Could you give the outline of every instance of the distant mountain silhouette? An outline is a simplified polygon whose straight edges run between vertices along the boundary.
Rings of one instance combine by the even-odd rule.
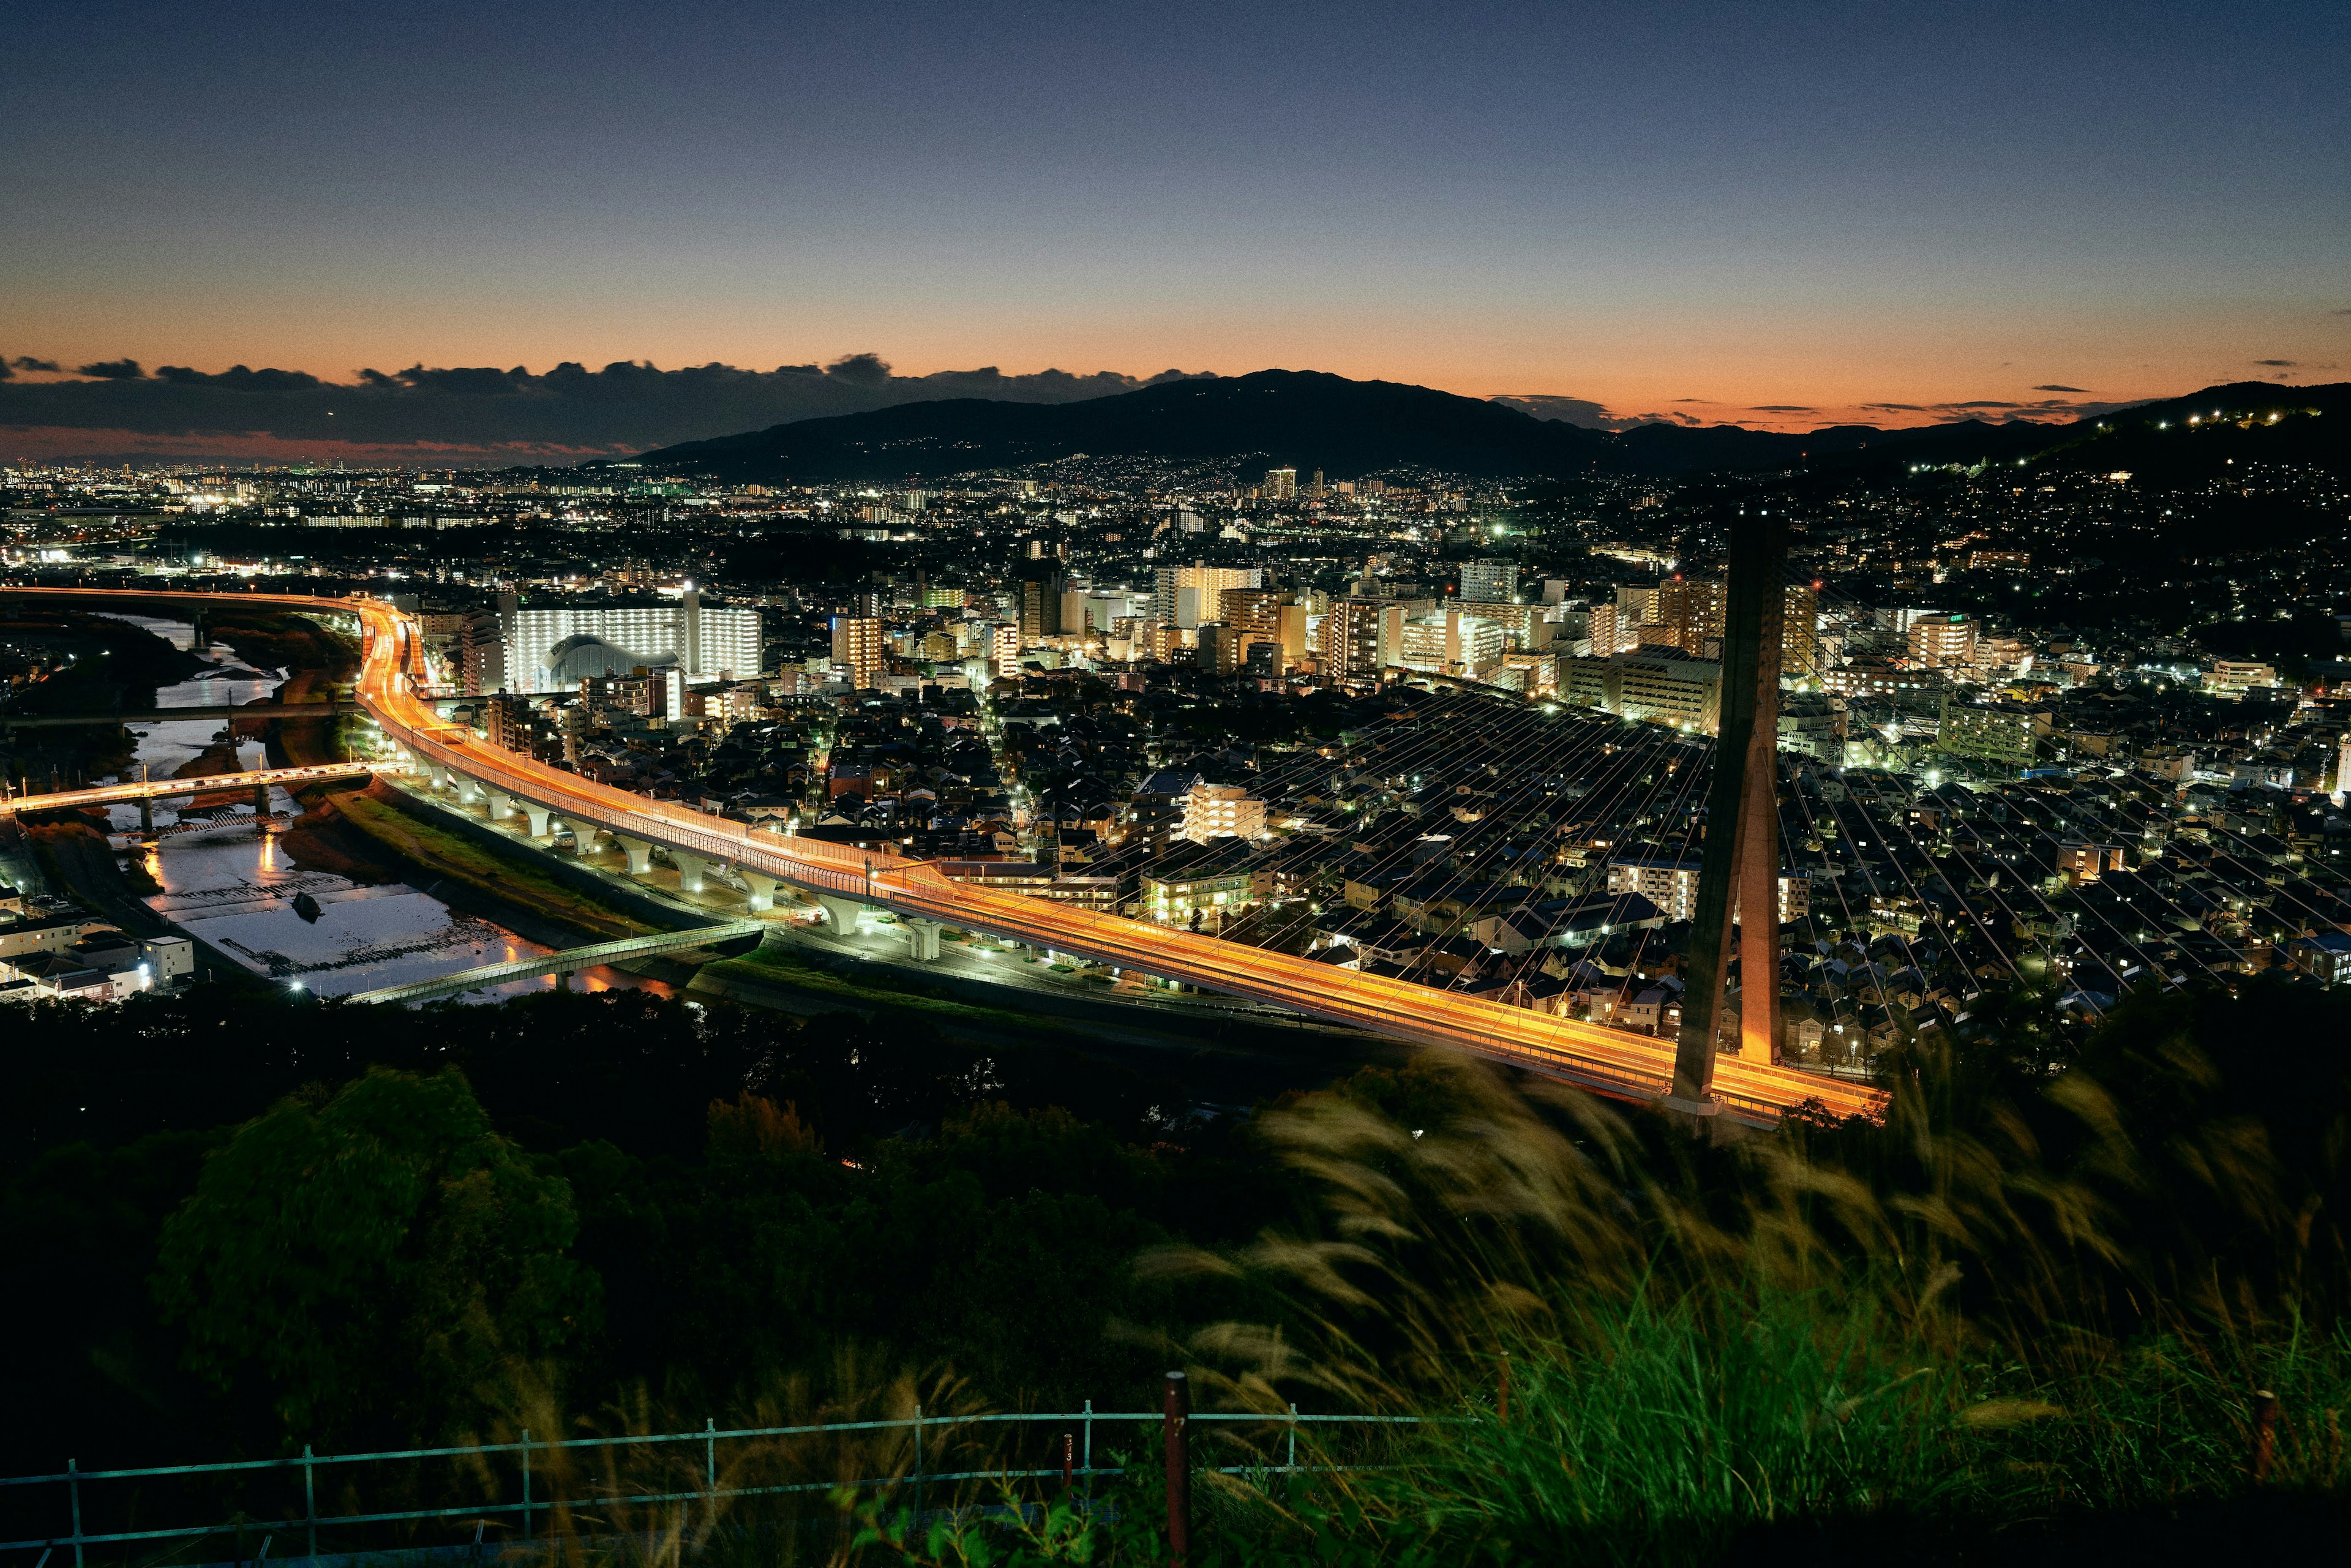
[[[2142,433],[2195,411],[2341,407],[2351,387],[2285,388],[2248,382],[2071,424],[1964,423],[1896,430],[1844,425],[1801,434],[1655,423],[1619,434],[1590,430],[1492,402],[1407,384],[1354,381],[1324,372],[1267,370],[1235,378],[1193,379],[1088,401],[1048,405],[968,399],[904,404],[870,413],[793,422],[755,432],[660,448],[639,459],[649,467],[740,483],[895,482],[1050,462],[1077,455],[1221,461],[1322,470],[1333,480],[1408,466],[1499,478],[1563,478],[1603,474],[1671,474],[1884,462],[1973,462],[2094,445],[2120,432]],[[2333,440],[2333,425],[2312,439]]]

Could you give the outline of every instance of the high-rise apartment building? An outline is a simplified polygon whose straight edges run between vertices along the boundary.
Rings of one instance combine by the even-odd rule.
[[[1019,677],[1021,640],[1019,627],[1005,622],[996,626],[991,636],[991,662],[994,673],[998,679],[1014,679]]]
[[[1263,490],[1266,498],[1277,501],[1293,501],[1297,495],[1297,472],[1293,467],[1267,470]]]
[[[1065,579],[1057,560],[1048,559],[1023,563],[1018,580],[1019,628],[1024,641],[1032,643],[1044,637],[1061,635],[1063,631],[1062,606]]]
[[[1404,606],[1393,600],[1348,596],[1332,599],[1321,627],[1321,653],[1326,672],[1345,678],[1377,677],[1381,672],[1400,663],[1403,650]]]
[[[1955,668],[1971,664],[1975,653],[1978,630],[1975,621],[1964,614],[1938,612],[1911,621],[1906,633],[1909,655],[1914,664],[1928,668]]]
[[[831,663],[848,670],[851,686],[860,690],[874,688],[887,665],[890,647],[886,623],[878,618],[838,615],[831,619]]]
[[[1719,723],[1720,664],[1716,662],[1689,660],[1658,653],[1636,651],[1612,655],[1604,673],[1603,706],[1622,716],[1709,734],[1716,732]]]
[[[1674,577],[1658,585],[1656,620],[1663,629],[1663,642],[1698,658],[1719,657],[1726,623],[1728,588],[1727,582]]]
[[[1435,613],[1405,623],[1402,630],[1398,662],[1410,668],[1481,678],[1502,661],[1507,647],[1502,626],[1449,606]]]
[[[1299,662],[1306,656],[1308,612],[1298,592],[1261,587],[1224,589],[1217,597],[1218,619],[1243,632],[1265,636],[1275,644],[1283,668]]]
[[[1155,572],[1152,613],[1154,620],[1190,631],[1220,614],[1220,596],[1224,590],[1234,588],[1259,588],[1264,584],[1260,569],[1210,567],[1196,561],[1191,565],[1159,567]]]
[[[635,668],[679,668],[689,680],[749,678],[761,673],[760,613],[754,608],[704,608],[698,590],[688,588],[677,603],[516,608],[500,615],[507,681],[539,691],[572,686],[586,676],[625,674]]]
[[[1458,596],[1466,601],[1508,603],[1514,601],[1518,590],[1519,567],[1515,561],[1487,559],[1479,559],[1461,563],[1458,577]]]

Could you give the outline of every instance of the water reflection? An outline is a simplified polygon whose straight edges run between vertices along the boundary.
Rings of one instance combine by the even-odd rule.
[[[158,841],[143,852],[142,865],[163,891],[145,901],[159,912],[256,973],[328,995],[340,995],[441,977],[475,967],[538,956],[549,951],[486,919],[453,910],[431,895],[400,883],[367,887],[330,873],[299,868],[271,833],[256,833],[250,800],[233,807],[161,802],[153,810]],[[214,744],[225,721],[209,718],[137,725],[137,757],[152,778],[165,778]],[[242,704],[269,695],[283,674],[259,681],[204,675],[157,691],[158,708]],[[235,664],[226,648],[196,648],[190,622],[120,615],[224,669]],[[555,987],[560,980],[549,977],[510,981],[465,997],[487,1001]],[[652,984],[601,967],[574,977],[574,987],[594,990]],[[113,831],[136,835],[140,815],[135,805],[110,808]],[[245,739],[235,743],[240,766],[266,767],[262,743]],[[305,920],[293,904],[301,893],[317,902],[317,920]],[[300,810],[283,791],[272,790],[271,810],[289,813]]]

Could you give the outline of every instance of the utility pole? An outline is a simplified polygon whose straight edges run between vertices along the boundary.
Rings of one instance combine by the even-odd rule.
[[[1732,528],[1714,770],[1707,800],[1706,826],[1672,1091],[1664,1101],[1668,1109],[1705,1121],[1719,1112],[1712,1094],[1718,1022],[1729,956],[1730,910],[1738,901],[1743,916],[1741,1052],[1769,1062],[1776,1030],[1778,875],[1776,752],[1779,669],[1784,615],[1785,521],[1759,510],[1741,514]]]

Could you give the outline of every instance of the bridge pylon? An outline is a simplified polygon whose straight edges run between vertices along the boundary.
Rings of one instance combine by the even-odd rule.
[[[1706,825],[1673,1082],[1667,1107],[1702,1119],[1719,1111],[1712,1093],[1719,1018],[1729,962],[1732,909],[1740,911],[1739,1045],[1742,1059],[1768,1065],[1777,1058],[1779,964],[1778,706],[1786,604],[1784,518],[1761,510],[1741,514],[1732,528],[1720,691],[1719,734],[1706,810]]]

